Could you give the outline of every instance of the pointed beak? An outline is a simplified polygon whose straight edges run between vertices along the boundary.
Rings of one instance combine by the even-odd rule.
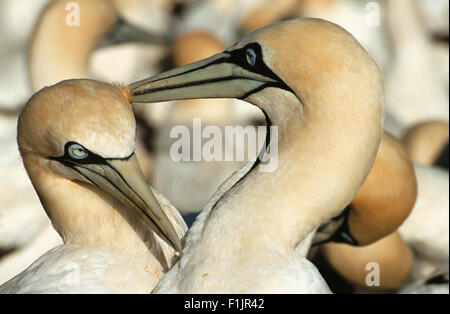
[[[231,52],[223,52],[203,60],[188,65],[164,72],[164,73],[137,82],[130,85],[130,89],[132,94],[132,103],[144,103],[174,100],[200,98],[245,98],[252,93],[272,84],[276,85],[277,81],[273,78],[252,71],[249,67],[245,66],[245,56],[243,60]]]
[[[99,187],[134,211],[156,234],[174,248],[177,252],[182,252],[181,240],[177,234],[172,223],[150,189],[146,182],[134,153],[129,158],[123,159],[105,159],[104,164],[85,164],[81,165],[73,164],[70,166],[95,185]]]
[[[132,42],[136,43],[140,43],[160,45],[169,45],[170,41],[168,37],[162,34],[158,34],[152,33],[136,25],[132,24],[128,22],[122,18],[118,18],[116,22],[108,33],[105,34],[96,45],[97,49],[113,45]]]

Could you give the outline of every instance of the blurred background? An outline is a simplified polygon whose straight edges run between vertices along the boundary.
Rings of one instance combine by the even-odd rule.
[[[0,284],[17,274],[47,250],[61,243],[60,237],[53,229],[31,185],[21,162],[16,143],[16,129],[18,114],[31,95],[43,87],[68,78],[85,78],[128,84],[171,68],[199,60],[226,49],[244,35],[268,24],[297,17],[317,17],[337,23],[355,36],[376,61],[383,74],[385,86],[385,130],[406,143],[410,152],[415,150],[413,133],[425,128],[425,151],[435,150],[437,155],[447,146],[447,190],[448,186],[449,55],[449,0],[210,0],[79,0],[75,1],[43,0],[0,0]],[[238,100],[213,100],[184,101],[135,106],[138,134],[137,152],[140,163],[149,182],[175,205],[190,223],[222,182],[244,162],[173,162],[168,154],[171,146],[170,130],[178,124],[192,128],[193,117],[201,117],[202,126],[215,125],[222,128],[227,125],[265,125],[264,115],[249,104]],[[320,254],[314,261],[335,292],[359,292],[356,284],[343,277]],[[436,156],[428,158],[418,151],[416,162],[432,163]],[[448,191],[447,200],[447,268],[448,264]]]

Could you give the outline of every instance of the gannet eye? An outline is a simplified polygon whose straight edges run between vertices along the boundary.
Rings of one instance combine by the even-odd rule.
[[[78,144],[73,144],[68,147],[68,152],[70,156],[71,157],[75,159],[80,160],[84,159],[88,157],[88,153],[85,148]]]
[[[256,63],[256,55],[255,51],[251,48],[247,48],[246,51],[246,59],[248,64],[253,67]]]

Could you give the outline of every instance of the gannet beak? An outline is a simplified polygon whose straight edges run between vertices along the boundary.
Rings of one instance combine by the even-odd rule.
[[[103,36],[97,44],[96,47],[97,49],[117,44],[133,42],[137,43],[141,43],[161,45],[168,45],[170,41],[168,37],[162,34],[151,33],[144,29],[136,25],[131,24],[122,18],[118,18],[116,22],[112,27],[110,31]]]
[[[129,85],[132,96],[131,102],[138,103],[158,102],[172,100],[200,98],[235,98],[244,99],[252,94],[270,86],[291,90],[288,86],[265,65],[261,53],[261,47],[256,42],[243,48],[223,52],[203,60],[186,65]]]
[[[99,187],[130,208],[160,237],[170,245],[178,252],[182,252],[181,240],[179,239],[171,222],[147,184],[136,157],[134,153],[127,158],[121,159],[102,159],[102,163],[76,164],[70,164],[69,166],[95,185]]]

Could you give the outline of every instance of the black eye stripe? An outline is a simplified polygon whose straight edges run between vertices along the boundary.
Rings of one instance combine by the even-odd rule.
[[[267,87],[277,87],[291,92],[295,94],[293,90],[265,64],[263,58],[262,49],[260,45],[256,43],[250,43],[245,46],[241,48],[230,51],[226,51],[231,55],[224,61],[228,62],[233,63],[251,72],[259,74],[271,78],[276,82],[267,83],[256,89],[248,92],[248,93],[240,97],[241,100]],[[255,61],[253,65],[250,65],[247,60],[247,52],[250,48],[255,54]]]
[[[131,153],[129,156],[122,158],[104,158],[94,153],[87,149],[82,145],[72,141],[70,141],[65,144],[64,149],[64,155],[57,157],[51,156],[47,157],[48,159],[58,161],[65,165],[76,164],[84,165],[89,164],[94,164],[103,165],[107,164],[107,160],[128,160],[135,152]],[[71,156],[69,152],[69,147],[73,145],[77,145],[81,146],[81,148],[85,150],[88,156],[83,159],[76,159]]]
[[[247,70],[252,72],[261,74],[266,76],[267,70],[272,73],[269,77],[280,80],[275,74],[274,78],[273,73],[263,62],[261,46],[257,43],[251,43],[241,48],[237,49],[228,52],[230,56],[223,61],[235,64]],[[252,50],[255,56],[254,64],[250,65],[247,58],[248,50]]]
[[[69,160],[72,161],[77,164],[105,164],[106,162],[104,158],[90,151],[83,146],[75,142],[67,142],[64,147],[64,155],[62,156],[65,160]],[[82,159],[75,159],[70,156],[69,151],[69,147],[76,144],[82,146],[85,151],[86,151],[88,155],[86,158]]]

